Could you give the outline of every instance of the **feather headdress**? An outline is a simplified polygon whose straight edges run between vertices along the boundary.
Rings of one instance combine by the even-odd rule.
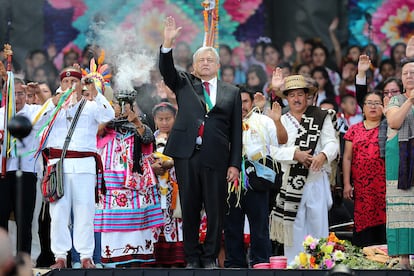
[[[103,64],[105,57],[105,52],[106,51],[102,50],[97,62],[96,64],[95,58],[92,58],[90,62],[90,68],[82,69],[82,74],[84,78],[94,79],[93,80],[96,88],[101,94],[104,94],[105,90],[105,85],[109,85],[110,80],[112,76],[108,64]]]

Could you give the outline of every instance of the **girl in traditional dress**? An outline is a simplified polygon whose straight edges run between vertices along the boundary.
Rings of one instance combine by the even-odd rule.
[[[162,154],[164,148],[167,142],[169,134],[175,121],[176,109],[171,103],[163,102],[153,108],[153,116],[157,129],[154,134],[156,143],[156,150],[153,155],[154,157],[153,169],[158,178],[158,188],[164,219],[164,225],[158,229],[158,241],[155,245],[155,264],[160,266],[181,267],[185,267],[185,259],[183,245],[182,224],[182,220],[179,213],[180,207],[177,182],[172,159]]]

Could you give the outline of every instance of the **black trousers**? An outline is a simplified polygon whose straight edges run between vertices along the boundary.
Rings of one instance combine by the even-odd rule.
[[[229,198],[229,203],[224,220],[224,235],[226,254],[225,267],[242,268],[248,266],[244,244],[244,223],[246,214],[249,221],[250,233],[250,266],[260,263],[267,263],[271,254],[271,243],[269,235],[269,218],[268,214],[269,196],[269,192],[266,191],[260,192],[249,189],[247,191],[243,191],[240,200],[240,207],[235,207],[237,199],[236,195],[232,193]]]
[[[227,168],[213,169],[201,165],[200,152],[196,150],[190,159],[175,159],[175,166],[179,190],[180,199],[182,210],[183,228],[184,250],[187,262],[195,262],[208,263],[216,260],[220,249],[222,234],[224,210],[225,199],[227,190],[227,183],[226,178]],[[199,240],[200,212],[204,206],[207,217],[207,230],[204,243],[200,244]]]
[[[17,224],[18,229],[22,230],[22,234],[20,243],[22,247],[22,251],[30,254],[31,250],[32,234],[32,222],[36,196],[36,187],[37,177],[35,173],[23,172],[22,181],[22,202],[17,202],[17,195],[16,191],[17,187],[16,175],[16,171],[7,172],[7,173],[5,178],[0,179],[1,190],[0,195],[0,226],[8,230],[8,222],[11,212],[14,211],[16,222],[17,223],[21,220],[22,225]],[[22,216],[19,220],[17,209],[18,204],[22,210]]]

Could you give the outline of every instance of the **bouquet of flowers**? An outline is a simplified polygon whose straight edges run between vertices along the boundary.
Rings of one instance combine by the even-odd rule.
[[[349,241],[341,240],[336,237],[335,233],[331,232],[327,238],[316,239],[311,236],[306,237],[303,243],[304,251],[295,257],[294,264],[290,267],[297,269],[330,269],[337,264],[342,263],[353,269],[381,269],[386,267],[386,265],[365,258],[364,254],[360,248],[352,245]]]
[[[310,269],[329,269],[333,267],[336,263],[340,263],[346,258],[345,247],[345,241],[337,238],[333,232],[331,232],[328,238],[317,239],[310,236],[306,237],[303,243],[304,251],[295,257],[293,268]]]

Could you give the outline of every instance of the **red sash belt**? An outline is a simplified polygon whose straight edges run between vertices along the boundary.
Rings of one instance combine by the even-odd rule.
[[[104,196],[106,192],[106,189],[103,172],[104,173],[102,160],[99,154],[95,152],[86,152],[67,150],[64,158],[77,158],[94,157],[96,163],[96,167],[97,183],[99,186],[99,182],[98,175],[102,176],[101,177],[101,191]],[[60,158],[62,154],[62,149],[51,148],[47,148],[43,150],[43,154],[42,154],[44,158],[46,163],[50,159]]]

